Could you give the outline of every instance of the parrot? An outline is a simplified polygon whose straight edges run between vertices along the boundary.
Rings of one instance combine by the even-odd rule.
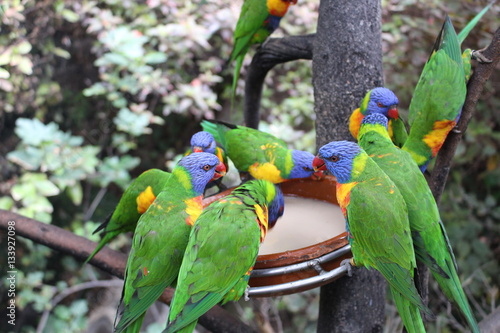
[[[236,188],[231,194],[216,201],[207,207],[198,218],[191,231],[179,273],[177,286],[170,306],[169,321],[167,327],[163,332],[192,332],[196,325],[198,318],[218,303],[241,298],[245,293],[251,271],[256,261],[260,244],[265,238],[267,232],[282,214],[284,207],[283,195],[279,187],[266,180],[251,180]]]
[[[479,52],[472,52],[469,48],[462,53],[460,45],[472,29],[491,6],[491,4],[486,7],[457,35],[449,17],[447,16],[428,60],[423,69],[410,103],[408,120],[410,127],[408,138],[401,148],[410,153],[419,166],[422,172],[425,171],[430,161],[435,157],[442,146],[448,134],[456,125],[460,118],[467,91],[466,85],[471,73],[471,58],[474,54],[479,61],[488,62],[485,58],[481,56]]]
[[[92,233],[94,234],[103,229],[103,237],[95,249],[84,263],[88,263],[104,246],[121,233],[129,232],[133,232],[140,217],[163,189],[165,183],[168,179],[171,173],[157,169],[151,169],[144,172],[135,179],[125,191],[113,213]],[[214,154],[223,162],[227,173],[228,167],[227,158],[223,150],[216,146],[216,142],[211,134],[207,132],[200,131],[192,136],[190,144],[191,148],[183,155],[186,156],[192,153],[203,152]],[[220,190],[225,186],[220,183],[221,177],[207,184],[207,188],[214,185],[218,186]]]
[[[358,137],[359,144],[375,162],[389,177],[400,191],[407,205],[409,221],[416,258],[428,266],[447,298],[458,304],[467,321],[472,332],[478,333],[479,329],[458,277],[455,259],[445,228],[441,220],[437,204],[425,178],[418,166],[409,153],[395,146],[391,140],[387,129],[388,119],[382,114],[372,114],[365,117],[362,122]]]
[[[360,107],[353,111],[349,119],[349,131],[356,140],[361,122],[366,115],[374,113],[379,113],[385,115],[389,120],[389,133],[394,143],[399,147],[403,145],[407,138],[407,134],[405,124],[399,116],[398,108],[399,101],[396,95],[390,90],[384,87],[377,87],[368,91],[360,104]]]
[[[126,265],[122,295],[115,322],[115,332],[139,332],[146,311],[158,298],[167,286],[172,285],[176,280],[191,228],[195,221],[201,213],[203,192],[207,183],[211,180],[224,175],[225,167],[214,154],[200,152],[183,157],[173,169],[172,173],[163,190],[156,198],[139,220],[132,241],[132,246]],[[116,323],[120,313],[121,319]]]
[[[231,98],[233,102],[236,91],[237,83],[239,78],[240,70],[245,56],[251,45],[255,44],[262,43],[278,28],[281,19],[286,13],[290,5],[297,3],[297,0],[244,0],[241,11],[234,33],[234,44],[229,61],[231,62],[236,61],[236,63],[233,75],[232,92]]]
[[[191,147],[183,156],[186,156],[192,153],[201,152],[205,152],[210,153],[216,155],[219,159],[224,165],[226,169],[226,174],[229,170],[229,166],[227,156],[225,152],[222,148],[216,146],[216,142],[213,136],[209,133],[205,131],[199,131],[193,135],[190,141]],[[223,177],[221,177],[216,180],[209,182],[206,187],[206,189],[216,186],[221,190],[227,188],[221,182]]]
[[[204,130],[211,133],[217,142],[221,145],[240,173],[240,175],[250,174],[254,179],[265,179],[275,183],[280,183],[290,179],[311,177],[317,179],[322,177],[322,171],[314,172],[312,166],[312,162],[314,158],[313,154],[305,151],[288,149],[287,145],[283,140],[279,139],[272,135],[258,130],[243,126],[239,126],[222,122],[213,122],[204,120],[200,123]]]
[[[164,171],[157,169],[150,169],[139,175],[129,186],[124,192],[114,211],[93,233],[94,234],[103,229],[103,235],[97,246],[84,263],[88,263],[104,246],[121,233],[133,232],[140,217],[163,189],[170,176],[169,172]]]
[[[353,257],[349,262],[357,266],[363,266],[376,269],[384,276],[388,283],[399,313],[408,332],[426,332],[422,321],[420,310],[432,316],[430,311],[423,303],[415,286],[414,277],[416,262],[408,219],[408,211],[404,200],[399,190],[386,174],[377,165],[357,143],[346,141],[333,141],[321,147],[313,162],[315,169],[328,169],[337,179],[336,192],[338,201],[346,221],[346,228]]]

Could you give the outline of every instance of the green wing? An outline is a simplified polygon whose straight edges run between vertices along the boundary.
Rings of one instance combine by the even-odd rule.
[[[266,3],[266,0],[245,0],[242,6],[241,13],[234,32],[234,46],[230,57],[230,61],[236,61],[236,63],[233,75],[232,92],[232,101],[234,99],[237,83],[244,58],[249,49],[252,44],[263,42],[270,34],[268,31],[262,28],[263,23],[269,14]]]
[[[215,202],[204,211],[193,228],[179,274],[179,280],[171,306],[169,319],[170,323],[165,332],[173,332],[192,323],[216,304],[223,300],[224,296],[233,288],[255,263],[260,242],[260,230],[254,208],[250,203],[257,203],[249,199],[244,202],[238,197],[226,197],[225,200]]]
[[[425,178],[410,154],[394,146],[390,140],[387,133],[382,126],[378,125],[363,124],[359,144],[373,159],[377,164],[391,179],[400,191],[407,205],[410,226],[416,257],[428,266],[447,297],[459,305],[467,320],[472,331],[478,332],[477,325],[458,277],[455,259],[445,228],[442,223],[437,205]]]
[[[409,113],[410,132],[403,148],[410,153],[423,171],[431,159],[436,155],[450,130],[454,127],[459,118],[466,94],[465,73],[461,53],[457,36],[449,18],[447,17],[430,58],[424,67],[410,104]]]
[[[122,196],[112,215],[93,232],[95,233],[103,229],[104,235],[98,245],[92,253],[87,259],[85,263],[91,260],[104,246],[121,233],[129,232],[133,232],[142,213],[138,209],[137,198],[146,191],[149,186],[155,198],[164,188],[166,183],[170,176],[170,173],[157,169],[151,169],[144,172],[135,179],[125,191]]]
[[[424,311],[430,312],[422,302],[415,287],[413,280],[413,274],[416,264],[408,220],[406,204],[399,191],[394,184],[370,158],[366,163],[363,180],[353,187],[350,194],[350,200],[346,210],[346,215],[349,231],[352,236],[351,242],[352,250],[355,262],[368,267],[372,267],[381,272],[392,288],[400,293],[411,303]]]
[[[176,279],[191,228],[186,223],[187,214],[184,199],[190,198],[181,190],[180,186],[176,187],[173,181],[168,182],[169,190],[161,192],[153,203],[141,217],[137,226],[127,264],[125,275],[124,288],[122,297],[123,309],[121,318],[115,328],[116,332],[121,332],[137,320],[141,320],[145,312],[158,298],[167,286],[171,285]]]

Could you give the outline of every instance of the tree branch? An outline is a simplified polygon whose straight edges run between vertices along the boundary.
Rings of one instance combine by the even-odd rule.
[[[312,50],[315,34],[300,36],[292,36],[281,38],[270,38],[257,50],[248,69],[247,76],[245,83],[244,117],[246,126],[254,128],[258,128],[260,105],[264,81],[267,74],[275,65],[295,60],[302,59],[312,60]]]
[[[490,45],[481,53],[487,58],[493,61],[490,63],[478,63],[468,83],[467,90],[467,94],[460,119],[457,125],[457,129],[450,132],[441,149],[437,157],[436,162],[429,183],[430,187],[437,202],[439,202],[441,196],[450,170],[453,157],[462,137],[466,130],[469,122],[472,118],[475,107],[486,82],[496,67],[500,60],[500,28],[496,30]]]
[[[8,230],[8,221],[15,221],[15,234],[31,240],[36,243],[41,244],[58,251],[72,256],[80,260],[85,260],[97,244],[83,237],[78,236],[69,231],[65,230],[53,225],[43,223],[17,214],[6,210],[0,210],[0,229]],[[215,332],[228,333],[238,332],[247,333],[255,333],[253,329],[239,320],[231,314],[217,305],[200,318],[199,323],[207,329]],[[93,265],[110,274],[123,279],[127,258],[128,257],[124,254],[105,247],[89,262]],[[167,288],[159,300],[166,304],[170,304],[173,294],[173,289]]]

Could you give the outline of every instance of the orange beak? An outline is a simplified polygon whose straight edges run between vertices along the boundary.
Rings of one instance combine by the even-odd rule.
[[[323,160],[317,156],[314,157],[312,164],[314,171],[315,169],[315,173],[316,173],[323,170],[327,170],[326,165],[324,161],[325,160]]]
[[[193,153],[205,152],[204,151],[202,147],[194,146],[193,149]]]
[[[221,162],[218,162],[220,163],[216,166],[214,175],[212,179],[211,179],[212,181],[218,179],[222,177],[226,174],[226,169],[225,165]]]
[[[321,180],[323,178],[324,174],[323,170],[318,170],[314,172],[311,176],[312,179],[315,180]]]
[[[399,115],[397,107],[397,105],[392,105],[388,111],[388,117],[391,119],[398,119]]]

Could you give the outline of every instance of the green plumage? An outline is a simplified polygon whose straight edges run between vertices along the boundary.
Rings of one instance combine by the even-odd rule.
[[[410,103],[409,112],[409,118],[410,132],[407,140],[402,148],[410,153],[423,172],[426,168],[431,159],[435,157],[443,144],[450,130],[454,128],[460,117],[467,91],[466,86],[471,70],[471,50],[461,51],[460,45],[479,20],[493,4],[486,7],[470,21],[457,37],[449,16],[445,21],[428,60],[424,67]]]
[[[410,154],[394,146],[384,125],[377,123],[363,123],[358,136],[359,144],[391,179],[400,191],[408,208],[408,215],[416,257],[428,266],[446,296],[457,304],[467,320],[472,332],[480,332],[462,287],[457,273],[454,255],[439,214],[438,208],[428,184],[420,170]],[[373,118],[369,116],[364,120],[368,122]]]
[[[180,270],[177,287],[171,305],[168,325],[164,332],[192,332],[199,317],[221,301],[236,300],[240,298],[246,289],[247,274],[254,264],[258,254],[259,245],[267,229],[267,221],[268,217],[267,208],[276,195],[276,189],[272,183],[261,180],[256,180],[245,183],[236,189],[229,195],[213,203],[205,209],[196,222],[191,232]],[[237,292],[233,289],[237,285]]]
[[[384,276],[388,283],[399,313],[408,332],[426,332],[420,314],[420,310],[430,314],[430,310],[424,305],[415,287],[413,276],[416,266],[415,257],[408,219],[407,207],[401,194],[393,182],[362,149],[352,142],[341,141],[331,143],[320,148],[318,156],[322,159],[332,174],[337,177],[337,198],[344,214],[347,224],[348,237],[356,266],[363,266],[376,269]]]
[[[156,196],[161,192],[170,176],[170,173],[157,169],[151,169],[144,172],[135,179],[125,191],[111,216],[94,231],[95,233],[103,229],[103,237],[95,249],[87,259],[85,263],[89,262],[104,246],[121,233],[129,232],[133,232],[142,213],[138,205],[137,198],[150,186],[153,195]]]
[[[212,134],[217,142],[221,145],[240,173],[250,173],[251,176],[257,179],[266,179],[274,183],[278,183],[288,178],[294,165],[292,154],[292,150],[288,148],[286,143],[272,135],[258,130],[243,126],[239,126],[220,122],[217,123],[203,120],[201,124],[204,130]]]
[[[121,317],[115,328],[115,332],[138,332],[146,311],[158,298],[167,286],[172,285],[176,279],[192,225],[202,210],[202,194],[204,187],[213,176],[215,166],[219,164],[218,158],[212,154],[204,153],[196,153],[182,159],[177,166],[173,169],[172,174],[166,184],[166,189],[160,193],[139,220],[134,235],[131,249],[126,266],[121,304],[117,314],[121,312]],[[188,159],[197,163],[187,166],[179,164]]]
[[[230,56],[230,62],[236,61],[233,77],[231,100],[234,101],[238,79],[244,58],[251,45],[264,42],[278,26],[280,18],[285,14],[291,1],[287,0],[278,1],[256,0],[244,0],[236,27],[234,33],[234,44],[232,52]],[[268,8],[269,3],[271,5],[281,2],[280,8],[277,10],[274,8]],[[274,18],[270,18],[270,11],[275,13]]]

